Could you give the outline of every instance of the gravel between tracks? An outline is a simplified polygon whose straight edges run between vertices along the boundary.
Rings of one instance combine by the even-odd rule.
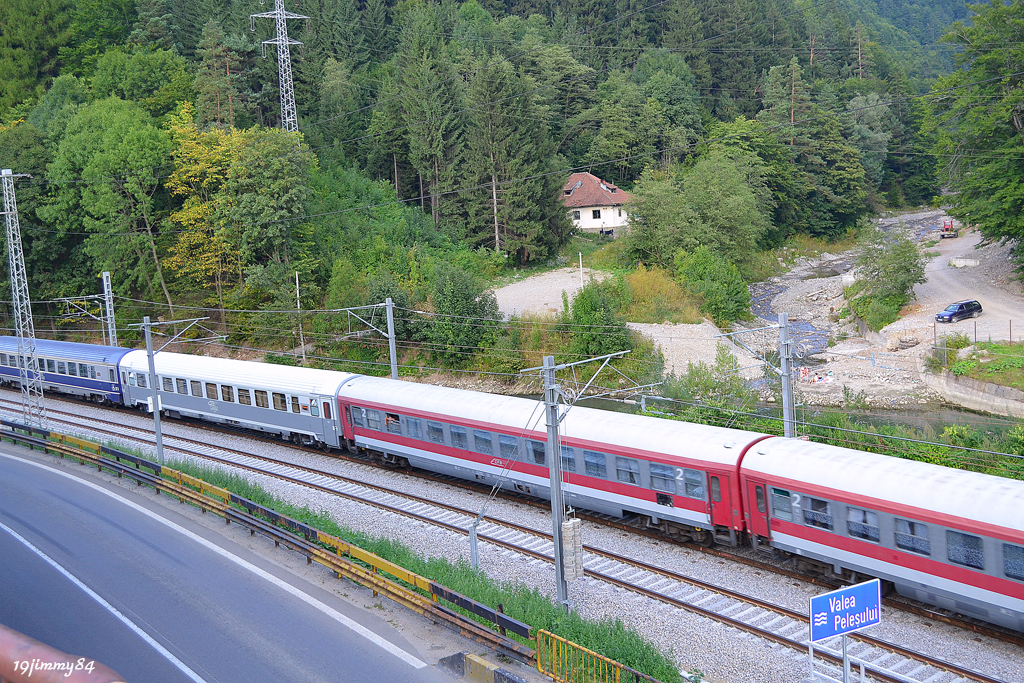
[[[672,655],[682,670],[700,669],[709,681],[737,683],[788,683],[804,678],[807,670],[806,655],[775,645],[710,620],[587,578],[572,583],[571,593],[575,609],[587,619],[613,618],[621,620]],[[587,524],[583,542],[784,605],[794,610],[805,611],[810,597],[824,590],[819,587],[670,544]],[[469,545],[466,537],[397,515],[269,477],[236,470],[239,474],[292,503],[327,512],[345,526],[371,535],[400,540],[421,555],[469,561]],[[1009,681],[1024,681],[1024,661],[1018,648],[906,613],[888,611],[883,624],[870,630],[870,634]],[[480,509],[484,502],[483,495],[405,475],[230,434],[219,434],[166,420],[165,434],[197,439],[208,443],[273,457],[413,493],[469,509]],[[520,581],[550,595],[554,593],[554,572],[550,565],[481,542],[480,567],[496,581]],[[490,515],[549,532],[551,517],[538,509],[498,499],[487,508]],[[124,411],[113,412],[86,405],[57,404],[83,416],[115,420],[127,426],[149,427],[151,419]]]

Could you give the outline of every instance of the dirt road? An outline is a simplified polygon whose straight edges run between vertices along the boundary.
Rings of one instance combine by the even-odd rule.
[[[924,251],[939,253],[926,264],[925,272],[928,280],[914,289],[919,309],[880,331],[886,336],[913,330],[931,330],[935,314],[951,303],[966,299],[976,299],[982,304],[983,314],[977,319],[969,319],[949,324],[939,323],[937,329],[938,336],[958,331],[965,332],[974,340],[976,323],[978,341],[1009,339],[1011,321],[1016,318],[1015,340],[1024,338],[1024,298],[1021,294],[1020,283],[1013,281],[1013,263],[1008,259],[1009,249],[995,244],[977,250],[982,236],[977,232],[961,233],[961,237],[942,240]],[[958,268],[950,265],[954,258],[960,258],[980,261],[978,265]],[[1016,295],[1011,291],[1016,285]]]

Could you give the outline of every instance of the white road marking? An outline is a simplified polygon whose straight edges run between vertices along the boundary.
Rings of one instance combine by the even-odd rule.
[[[232,562],[271,583],[293,596],[299,599],[381,648],[417,669],[428,667],[427,663],[414,656],[341,613],[286,582],[175,523],[127,499],[96,484],[44,464],[24,459],[0,452],[0,456],[38,467],[68,478],[89,487],[118,501],[172,529]],[[97,595],[97,600],[103,600]],[[160,646],[153,641],[154,646]]]
[[[0,528],[8,533],[64,576],[127,626],[156,650],[189,678],[197,683],[206,683],[204,679],[197,674],[154,639],[140,627],[62,566],[11,528],[0,522]]]

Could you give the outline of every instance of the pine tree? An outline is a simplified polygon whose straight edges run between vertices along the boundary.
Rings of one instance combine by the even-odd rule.
[[[360,12],[361,18],[359,26],[363,36],[363,41],[365,45],[369,46],[380,55],[387,54],[393,41],[390,22],[390,17],[387,0],[365,0],[364,6]]]
[[[194,87],[197,93],[197,125],[202,128],[211,125],[222,127],[235,127],[235,110],[244,111],[245,103],[238,86],[241,69],[241,61],[237,53],[226,45],[223,31],[219,23],[211,19],[204,28],[197,52],[202,61],[196,76]]]
[[[173,43],[172,32],[174,18],[167,0],[138,0],[137,5],[138,17],[129,38],[130,42],[148,49],[170,49]]]

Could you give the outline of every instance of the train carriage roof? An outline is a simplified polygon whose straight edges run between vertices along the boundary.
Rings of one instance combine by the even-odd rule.
[[[617,445],[615,450],[645,451],[734,467],[743,448],[765,435],[756,433],[582,407],[573,407],[562,423],[560,435],[582,442],[597,450]],[[400,413],[403,409],[436,414],[441,421],[446,417],[469,422],[487,423],[504,427],[507,433],[523,435],[528,425],[534,439],[546,439],[544,407],[535,400],[364,376],[359,376],[342,386],[341,395],[357,403],[361,401],[391,407]]]
[[[357,375],[350,373],[266,363],[166,352],[160,352],[154,357],[157,376],[197,380],[246,388],[261,389],[299,395],[313,394],[336,396],[341,385]],[[125,356],[120,367],[139,372],[149,372],[147,352],[143,350],[135,350]]]
[[[92,363],[109,363],[114,364],[121,360],[131,349],[117,347],[40,339],[36,339],[36,354],[41,357],[73,359],[77,362]],[[18,337],[4,336],[0,338],[0,352],[9,353],[18,353]]]
[[[751,449],[743,459],[742,468],[746,475],[764,474],[770,482],[774,478],[784,478],[842,492],[851,496],[878,499],[904,506],[1019,530],[1024,526],[1024,481],[962,470],[905,459],[800,440],[779,438],[767,440]]]

